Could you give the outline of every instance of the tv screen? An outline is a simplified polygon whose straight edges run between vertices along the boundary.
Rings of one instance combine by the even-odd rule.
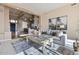
[[[24,34],[28,34],[28,28],[24,28]]]

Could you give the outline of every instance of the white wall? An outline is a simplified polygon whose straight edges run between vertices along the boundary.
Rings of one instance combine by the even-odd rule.
[[[5,7],[1,5],[0,6],[0,40],[3,39],[11,39],[10,27],[9,20],[9,8]]]
[[[3,34],[4,32],[4,7],[0,6],[0,34]]]
[[[5,38],[3,37],[4,35],[4,9],[1,5],[0,7],[0,39],[1,39]]]
[[[79,16],[79,5],[74,6],[68,5],[65,6],[60,8],[58,8],[56,9],[42,15],[41,16],[41,30],[47,29],[46,30],[48,29],[48,19],[58,17],[58,16],[62,16],[67,15],[68,16],[68,20],[67,18],[68,22],[68,31],[67,29],[68,38],[73,39],[77,38],[76,37],[76,31],[78,27],[77,24],[78,24]]]

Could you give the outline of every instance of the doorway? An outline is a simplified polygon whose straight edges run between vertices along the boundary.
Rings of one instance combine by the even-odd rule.
[[[13,40],[16,36],[16,23],[10,23],[10,25],[11,37]]]

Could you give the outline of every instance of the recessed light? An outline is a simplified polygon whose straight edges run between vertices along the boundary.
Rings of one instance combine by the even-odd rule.
[[[20,8],[15,8],[18,9]]]

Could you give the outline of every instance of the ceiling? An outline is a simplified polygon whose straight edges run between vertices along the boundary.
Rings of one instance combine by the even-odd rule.
[[[50,11],[63,6],[67,4],[68,3],[8,3],[5,5],[11,6],[9,7],[19,8],[20,9],[21,7],[21,11],[23,9],[29,10],[31,13],[35,14],[39,14],[37,15],[41,14],[46,13]]]
[[[55,9],[63,6],[67,4],[65,3],[21,3],[21,5],[28,6],[32,9],[32,11],[39,13],[45,13]]]

